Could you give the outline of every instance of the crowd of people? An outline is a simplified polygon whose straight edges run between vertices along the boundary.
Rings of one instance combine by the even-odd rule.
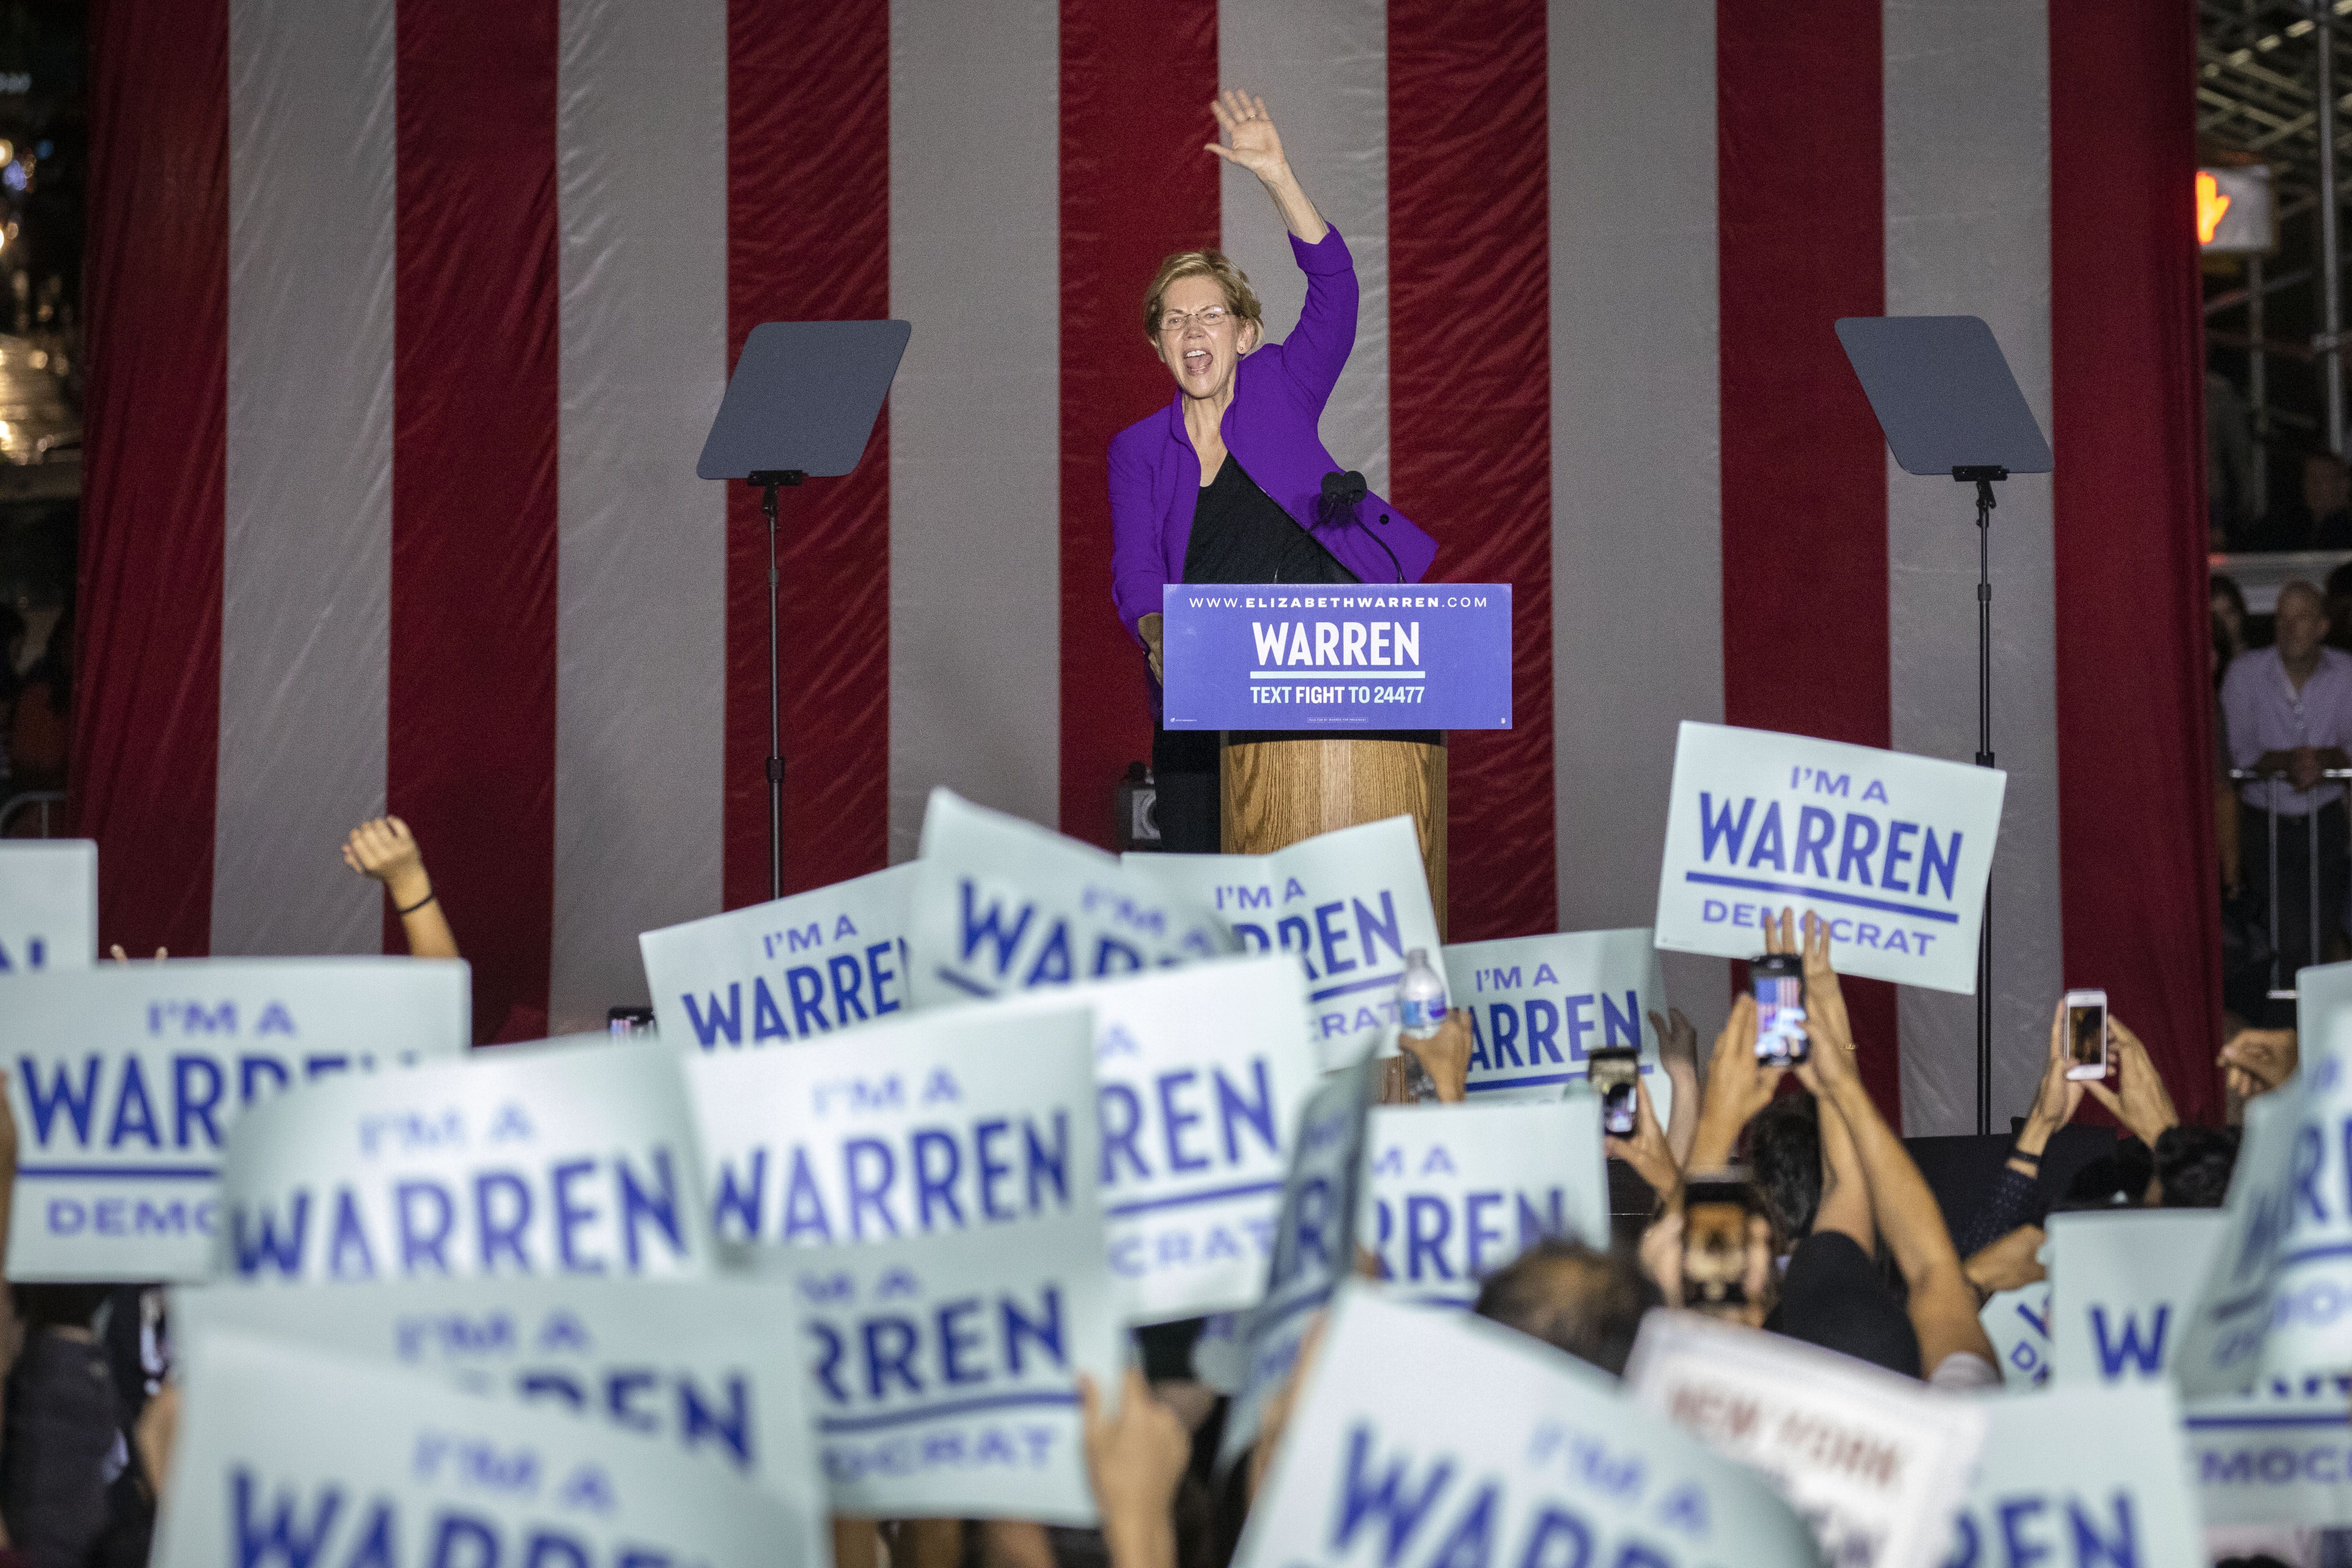
[[[1990,1391],[2004,1375],[1979,1315],[1989,1297],[2042,1279],[2043,1221],[2056,1210],[2219,1206],[2238,1152],[2238,1129],[2185,1126],[2137,1033],[2113,1020],[2113,1081],[2072,1078],[2063,1003],[2052,1019],[2044,1072],[1997,1176],[1959,1208],[1947,1210],[1862,1084],[1861,1056],[1885,1044],[1855,1037],[1823,924],[1785,911],[1767,927],[1769,951],[1801,955],[1807,1058],[1790,1069],[1759,1060],[1756,1004],[1739,999],[1700,1073],[1696,1030],[1679,1012],[1651,1015],[1673,1108],[1663,1125],[1642,1083],[1635,1130],[1604,1143],[1654,1194],[1650,1215],[1614,1236],[1543,1238],[1484,1279],[1474,1310],[1612,1375],[1622,1373],[1645,1313],[1688,1304],[1745,1328],[1822,1346],[1944,1391]],[[163,1291],[136,1286],[18,1284],[0,1351],[9,1361],[0,1445],[0,1568],[127,1568],[145,1559],[178,1415]],[[1314,1367],[1314,1335],[1243,1463],[1216,1467],[1228,1403],[1193,1373],[1191,1324],[1139,1331],[1136,1360],[1116,1405],[1090,1384],[1083,1388],[1085,1447],[1102,1521],[1088,1531],[1002,1520],[835,1521],[834,1546],[842,1568],[1223,1568],[1283,1434],[1297,1385]],[[341,847],[346,865],[382,884],[416,955],[456,956],[457,946],[413,834],[395,817],[358,826]],[[2295,1032],[2246,1028],[2231,1037],[2217,1060],[2234,1115],[2298,1070]],[[1401,1039],[1438,1105],[1465,1101],[1475,1038],[1459,1009],[1428,1039]],[[1738,1182],[1745,1218],[1724,1269],[1691,1278],[1691,1192]],[[2122,1132],[2109,1151],[2057,1183],[2044,1178],[2042,1157],[2087,1099],[2105,1109]],[[2277,1555],[2231,1562],[2318,1564],[2311,1532],[2283,1531]],[[0,1096],[0,1225],[15,1168],[16,1128]],[[1389,1074],[1382,1097],[1412,1099],[1403,1074]],[[1379,1277],[1373,1254],[1359,1249],[1360,1273]]]

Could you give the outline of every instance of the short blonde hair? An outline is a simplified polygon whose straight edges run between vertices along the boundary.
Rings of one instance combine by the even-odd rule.
[[[1227,308],[1239,321],[1255,324],[1262,330],[1262,308],[1244,274],[1220,251],[1210,249],[1172,253],[1162,261],[1145,295],[1143,322],[1147,342],[1158,345],[1165,295],[1171,284],[1187,277],[1208,277],[1216,281],[1223,294]]]

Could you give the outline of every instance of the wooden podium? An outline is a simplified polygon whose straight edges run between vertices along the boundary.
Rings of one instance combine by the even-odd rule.
[[[1446,931],[1446,749],[1444,745],[1396,740],[1345,738],[1261,739],[1247,731],[1226,731],[1221,737],[1221,848],[1228,854],[1267,854],[1318,834],[1402,814],[1413,819],[1441,935]]]

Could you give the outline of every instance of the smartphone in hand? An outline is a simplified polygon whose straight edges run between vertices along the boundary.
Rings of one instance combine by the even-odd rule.
[[[1755,1210],[1755,1195],[1742,1171],[1727,1170],[1688,1179],[1684,1194],[1685,1223],[1682,1266],[1683,1305],[1702,1311],[1727,1313],[1748,1305],[1746,1284],[1749,1270],[1749,1216]]]
[[[2068,1063],[2065,1077],[2070,1080],[2101,1080],[2109,1075],[2111,1052],[2107,994],[2101,988],[2066,991],[2063,1000],[2066,1014],[2065,1037]]]
[[[1805,1019],[1802,964],[1797,954],[1763,954],[1749,962],[1749,987],[1759,1015],[1755,1055],[1760,1065],[1781,1068],[1791,1067],[1808,1059],[1811,1043],[1802,1027]]]
[[[1596,1047],[1589,1056],[1589,1081],[1600,1098],[1603,1132],[1611,1136],[1630,1137],[1639,1129],[1638,1089],[1639,1065],[1638,1051],[1628,1047]]]

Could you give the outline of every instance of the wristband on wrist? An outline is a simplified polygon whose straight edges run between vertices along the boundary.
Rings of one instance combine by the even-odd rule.
[[[428,893],[414,904],[404,907],[395,906],[395,914],[404,918],[422,909],[436,900],[436,893],[428,887]]]

